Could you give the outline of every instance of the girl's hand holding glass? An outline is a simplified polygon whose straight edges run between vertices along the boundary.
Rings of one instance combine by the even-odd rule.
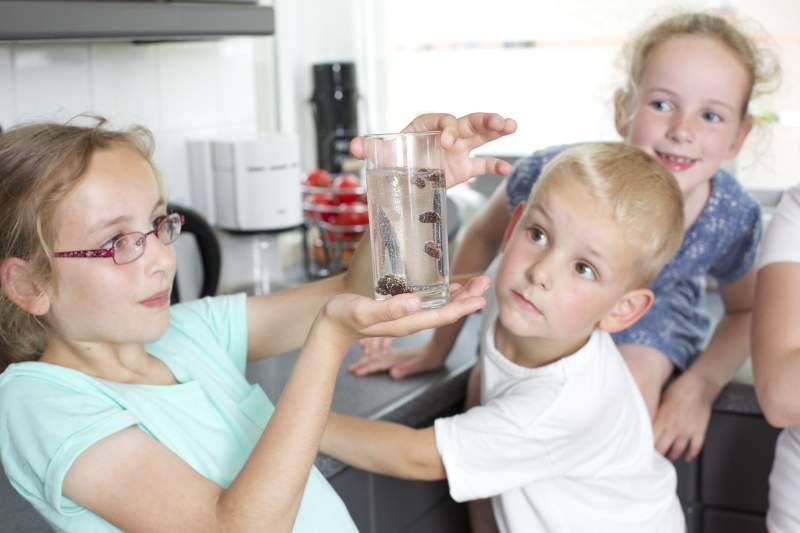
[[[330,342],[338,342],[344,351],[352,342],[364,337],[390,336],[394,337],[406,335],[452,323],[467,315],[480,309],[485,305],[484,292],[488,289],[490,282],[487,276],[479,276],[470,280],[464,285],[455,284],[451,285],[451,297],[448,303],[436,309],[420,310],[421,301],[418,296],[411,294],[402,294],[383,301],[377,301],[370,298],[353,294],[340,294],[331,299],[321,310],[317,320]]]
[[[515,132],[517,127],[516,120],[509,118],[505,118],[495,113],[474,113],[457,118],[452,115],[443,113],[431,113],[418,116],[401,131],[406,132],[441,131],[441,145],[444,151],[444,166],[447,189],[470,178],[484,174],[508,175],[513,168],[509,163],[493,157],[470,157],[471,151],[491,141]],[[354,156],[361,159],[365,156],[364,137],[355,137],[351,143],[350,149]]]

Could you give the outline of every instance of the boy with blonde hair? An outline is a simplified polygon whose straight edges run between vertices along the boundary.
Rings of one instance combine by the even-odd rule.
[[[646,153],[621,143],[594,143],[568,149],[548,164],[526,203],[515,211],[502,255],[489,270],[496,283],[482,317],[479,360],[480,404],[461,414],[436,420],[432,427],[417,430],[391,423],[330,414],[320,451],[365,470],[411,479],[448,479],[451,495],[457,502],[490,497],[500,532],[562,531],[627,532],[680,532],[686,528],[676,493],[676,477],[672,465],[655,450],[649,414],[642,397],[610,334],[628,328],[648,310],[655,298],[648,285],[681,244],[683,229],[683,204],[680,190],[672,174]]]

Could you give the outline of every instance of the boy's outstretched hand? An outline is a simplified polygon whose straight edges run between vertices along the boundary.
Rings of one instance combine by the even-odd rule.
[[[454,322],[465,316],[482,308],[486,302],[483,295],[491,283],[487,276],[479,276],[468,281],[463,287],[452,283],[450,301],[443,306],[435,309],[421,310],[419,297],[412,294],[402,294],[383,301],[376,301],[370,298],[353,294],[340,294],[331,299],[320,312],[319,322],[334,325],[334,330],[326,329],[331,342],[339,341],[344,349],[354,341],[362,337],[383,336],[404,336],[427,329],[440,327]]]
[[[444,152],[446,183],[447,188],[463,182],[472,177],[484,174],[496,174],[504,176],[511,172],[512,167],[509,163],[493,157],[470,157],[471,151],[493,140],[515,132],[517,127],[516,121],[494,113],[473,113],[457,118],[452,115],[443,113],[432,113],[418,116],[401,131],[410,132],[441,131],[441,144]],[[364,159],[364,137],[356,137],[351,141],[350,152],[359,159]]]
[[[393,339],[384,337],[373,338],[363,339],[360,343],[364,353],[361,358],[354,362],[348,367],[348,371],[357,376],[364,376],[379,372],[387,372],[393,379],[402,379],[408,376],[441,368],[445,360],[440,356],[433,354],[433,349],[426,343],[422,345],[400,348],[391,348]]]

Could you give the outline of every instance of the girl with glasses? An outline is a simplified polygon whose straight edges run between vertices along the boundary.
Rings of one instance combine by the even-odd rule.
[[[13,487],[59,531],[237,531],[242,530],[351,532],[357,530],[341,500],[313,464],[325,425],[338,369],[351,342],[366,335],[402,335],[450,323],[483,306],[488,280],[477,277],[453,292],[452,302],[438,310],[419,311],[419,299],[409,293],[381,302],[354,293],[371,294],[370,260],[362,245],[348,273],[278,293],[249,298],[239,293],[168,306],[176,264],[173,244],[184,222],[180,214],[167,212],[162,180],[151,161],[152,139],[147,130],[111,131],[100,118],[94,127],[36,123],[0,134],[0,356],[7,367],[0,377],[0,460]],[[469,150],[514,130],[515,122],[495,115],[473,114],[458,120],[448,115],[424,115],[408,126],[413,130],[441,129],[448,160],[448,185],[485,172],[508,172],[511,168],[493,159],[469,158]],[[279,402],[274,407],[259,386],[245,381],[246,362],[303,347]]]

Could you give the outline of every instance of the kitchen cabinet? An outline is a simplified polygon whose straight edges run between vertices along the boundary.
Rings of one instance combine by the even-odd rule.
[[[468,517],[465,505],[456,503],[450,497],[447,481],[412,481],[368,473],[362,470],[348,467],[331,477],[329,481],[345,502],[358,528],[361,533],[463,533],[468,531]],[[461,399],[457,399],[452,405],[418,426],[429,426],[436,417],[453,415],[461,410]]]
[[[232,36],[245,36],[272,35],[274,31],[274,12],[272,7],[238,2],[205,2],[201,3],[136,1],[36,0],[2,0],[0,4],[0,41],[55,40],[120,40],[151,41],[205,39]]]
[[[468,519],[465,505],[459,504],[450,499],[446,481],[425,482],[404,480],[372,474],[353,468],[348,468],[328,480],[345,501],[352,517],[361,533],[463,533],[468,530]]]
[[[680,461],[676,464],[678,475],[678,493],[687,516],[688,533],[749,533],[753,531],[766,532],[765,517],[768,504],[768,478],[772,465],[776,440],[780,430],[769,426],[758,408],[753,389],[750,385],[732,384],[725,389],[715,404],[702,453],[691,464]]]
[[[742,513],[712,509],[708,509],[704,516],[702,533],[764,533],[766,529],[763,518]]]

